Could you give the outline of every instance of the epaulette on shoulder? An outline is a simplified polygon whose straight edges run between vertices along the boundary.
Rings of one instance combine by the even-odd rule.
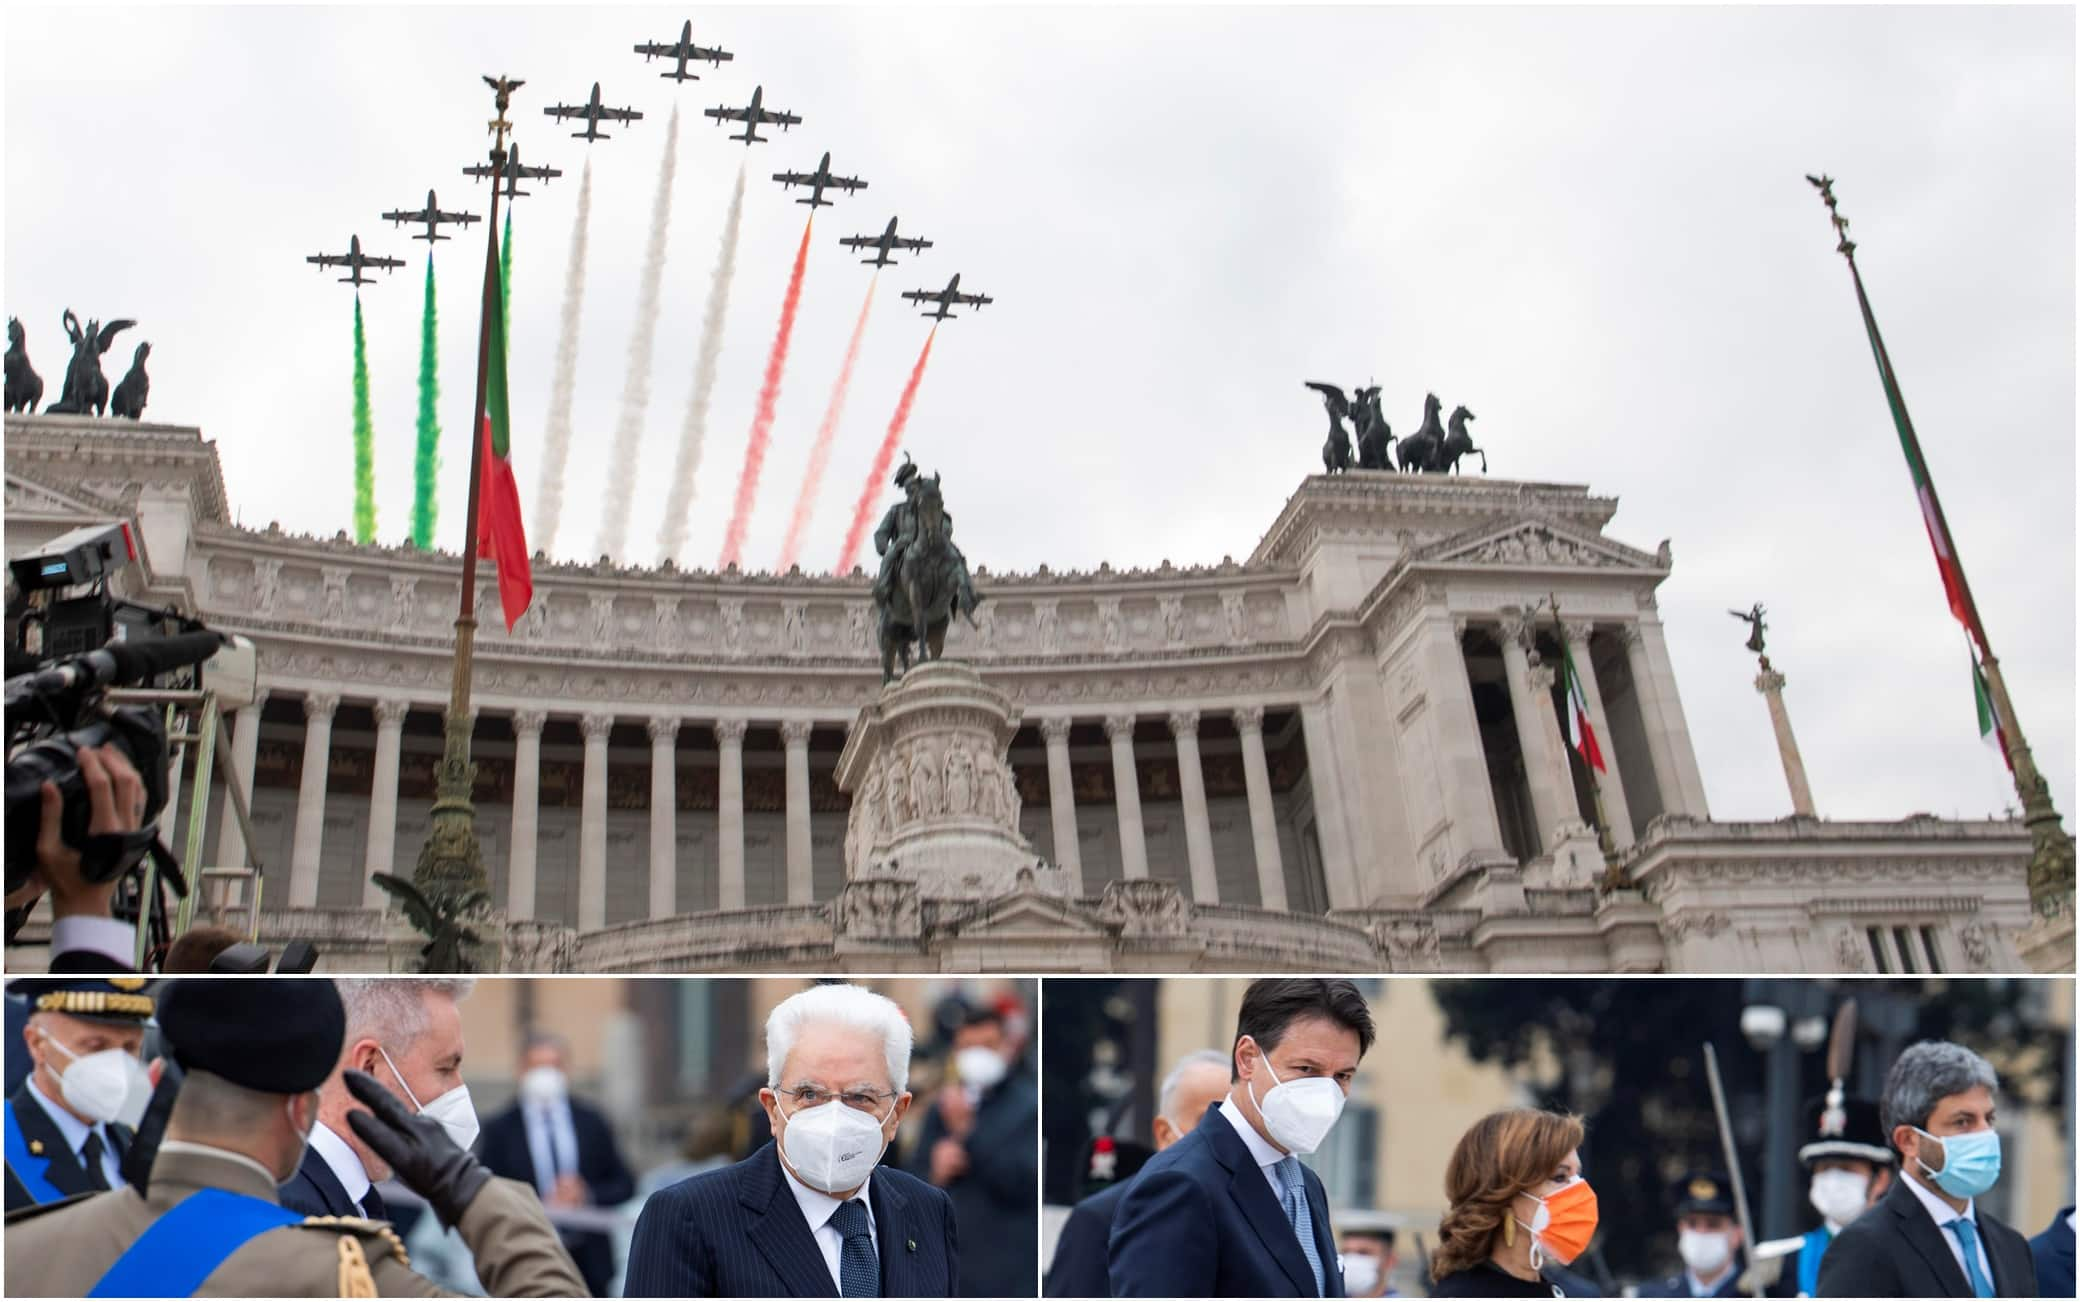
[[[5,1214],[4,1223],[11,1226],[74,1205],[97,1195],[100,1191],[87,1191],[51,1202],[25,1205]]]
[[[324,1229],[349,1232],[361,1238],[376,1239],[385,1242],[400,1265],[410,1267],[407,1250],[391,1223],[359,1217],[329,1216],[306,1216],[299,1224],[299,1228]]]

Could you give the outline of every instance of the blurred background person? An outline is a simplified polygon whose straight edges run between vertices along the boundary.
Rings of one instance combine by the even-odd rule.
[[[1718,1171],[1702,1170],[1686,1173],[1672,1192],[1682,1269],[1675,1274],[1641,1285],[1636,1296],[1667,1298],[1726,1298],[1740,1296],[1740,1282],[1745,1265],[1744,1247],[1729,1177]]]
[[[1039,1282],[1034,1230],[1037,1217],[1037,1151],[1038,1091],[1018,1041],[1007,1030],[1007,1008],[992,1002],[971,1005],[952,1038],[947,1075],[928,1107],[908,1169],[948,1192],[960,1232],[960,1294],[983,1297],[1031,1296]]]
[[[518,1066],[516,1100],[486,1122],[479,1156],[491,1171],[534,1187],[551,1213],[576,1208],[617,1206],[630,1200],[636,1185],[603,1112],[571,1094],[568,1072],[569,1046],[561,1036],[536,1029],[525,1038]],[[561,1237],[594,1296],[604,1295],[615,1273],[614,1246],[610,1234],[597,1229],[560,1228]]]
[[[2075,1207],[2068,1205],[2045,1230],[2030,1240],[2040,1297],[2063,1297],[2075,1295]]]
[[[1352,1211],[1335,1218],[1341,1232],[1339,1253],[1347,1296],[1354,1298],[1399,1297],[1404,1295],[1392,1284],[1392,1275],[1398,1263],[1397,1236],[1400,1218],[1375,1211]]]
[[[1772,1297],[1810,1297],[1816,1294],[1821,1261],[1839,1230],[1871,1208],[1884,1194],[1893,1180],[1894,1155],[1886,1143],[1877,1103],[1867,1099],[1844,1098],[1839,1114],[1829,1109],[1825,1095],[1809,1100],[1805,1108],[1806,1133],[1813,1137],[1798,1149],[1798,1159],[1809,1174],[1807,1200],[1823,1223],[1799,1237],[1758,1244],[1752,1253],[1758,1277]]]
[[[140,1058],[147,1023],[155,1011],[152,992],[143,978],[20,979],[9,984],[8,997],[22,1002],[21,1050],[10,1049],[6,1057],[26,1064],[26,1075],[5,1100],[5,1211],[122,1186],[121,1163],[135,1135],[116,1119],[146,1073]]]
[[[168,975],[208,973],[214,960],[226,950],[246,941],[248,937],[228,927],[209,923],[198,923],[180,934],[168,948],[159,970]]]
[[[1431,1263],[1431,1297],[1562,1297],[1562,1290],[1542,1277],[1542,1269],[1549,1261],[1565,1265],[1584,1253],[1599,1224],[1595,1194],[1583,1176],[1578,1149],[1585,1133],[1579,1118],[1524,1107],[1494,1113],[1474,1125],[1458,1142],[1445,1173],[1445,1192],[1450,1205],[1439,1228],[1439,1245]]]

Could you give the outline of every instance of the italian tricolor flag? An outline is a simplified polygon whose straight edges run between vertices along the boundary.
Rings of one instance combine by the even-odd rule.
[[[1972,662],[1973,681],[1979,730],[1982,740],[1998,750],[2009,771],[2013,773],[2013,764],[2009,757],[2005,730],[1994,707],[1984,675],[1975,656]]]
[[[499,310],[486,312],[488,334],[485,415],[483,427],[478,539],[478,556],[495,562],[503,616],[509,633],[530,605],[532,594],[530,555],[525,538],[516,479],[510,462],[510,427],[504,322],[504,292],[495,240],[487,246],[487,285],[498,294]]]
[[[1602,751],[1590,720],[1587,702],[1577,669],[1564,639],[1562,649],[1565,688],[1568,702],[1568,718],[1570,742],[1581,755],[1585,764],[1600,772],[1608,772]]]

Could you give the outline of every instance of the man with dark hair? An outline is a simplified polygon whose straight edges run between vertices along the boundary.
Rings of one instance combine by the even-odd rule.
[[[1352,981],[1311,978],[1255,980],[1245,992],[1231,1054],[1229,1093],[1191,1133],[1149,1161],[1123,1196],[1109,1243],[1109,1276],[1113,1296],[1342,1297],[1345,1293],[1323,1185],[1298,1159],[1317,1150],[1340,1115],[1353,1077],[1375,1034],[1368,1006]]]
[[[1007,1043],[1004,1013],[994,1005],[970,1006],[952,1040],[948,1075],[925,1117],[909,1169],[947,1193],[961,1234],[960,1287],[965,1296],[1031,1296],[1039,1283],[1037,1253],[1031,1229],[1038,1215],[1036,1154],[1031,1138],[1038,1126],[1038,1092],[1029,1070]]]

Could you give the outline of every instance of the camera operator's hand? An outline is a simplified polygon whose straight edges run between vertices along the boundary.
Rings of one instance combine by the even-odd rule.
[[[349,1069],[341,1077],[351,1095],[369,1110],[350,1110],[346,1120],[357,1136],[387,1164],[406,1187],[426,1199],[444,1227],[453,1228],[492,1175],[474,1156],[454,1143],[439,1122],[412,1111],[369,1074]]]
[[[64,802],[57,785],[46,781],[42,787],[35,879],[51,894],[54,918],[76,916],[109,917],[117,881],[89,882],[83,874],[81,851],[65,843],[60,833]],[[89,801],[88,835],[125,834],[139,830],[146,801],[143,781],[124,753],[114,745],[99,748],[83,747],[78,752],[79,768]]]

